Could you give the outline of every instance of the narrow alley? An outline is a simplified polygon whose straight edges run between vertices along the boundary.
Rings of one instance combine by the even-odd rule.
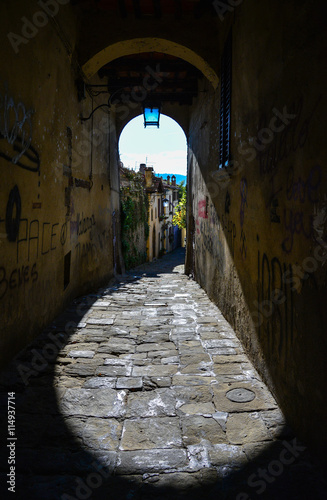
[[[93,293],[75,300],[36,340],[17,356],[3,375],[1,382],[1,407],[6,410],[8,390],[16,404],[17,470],[15,498],[39,500],[100,499],[127,500],[140,499],[273,499],[326,499],[325,486],[306,448],[292,433],[274,399],[251,364],[233,330],[219,310],[196,282],[184,274],[184,250],[178,250],[158,261],[141,266]],[[7,463],[1,468],[2,484],[6,483]]]
[[[39,0],[1,0],[0,5],[0,179],[0,366],[2,381],[1,498],[71,500],[92,498],[120,500],[181,498],[222,500],[327,500],[327,491],[317,469],[327,470],[327,367],[327,145],[325,127],[327,113],[326,0]],[[177,185],[179,149],[170,128],[162,147],[151,140],[151,132],[164,132],[164,120],[173,120],[183,137],[186,176],[185,193]],[[124,134],[135,118],[148,139],[140,158],[138,132],[128,141],[134,152],[124,167]],[[173,228],[176,215],[182,223],[183,235]],[[185,256],[177,247],[185,243]],[[166,161],[160,167],[159,152]],[[127,167],[139,165],[138,173]]]

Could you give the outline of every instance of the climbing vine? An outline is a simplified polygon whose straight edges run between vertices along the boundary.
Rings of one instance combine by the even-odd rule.
[[[131,171],[124,172],[124,178],[129,181],[127,186],[121,187],[121,214],[122,236],[122,250],[126,269],[129,269],[145,262],[147,257],[146,250],[146,244],[149,234],[149,227],[148,220],[149,206],[148,197],[144,190],[144,181],[142,176]]]

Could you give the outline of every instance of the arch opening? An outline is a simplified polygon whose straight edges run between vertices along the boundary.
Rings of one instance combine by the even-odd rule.
[[[160,128],[143,128],[143,116],[139,115],[131,120],[124,128],[119,139],[120,167],[120,186],[122,205],[122,230],[123,254],[125,262],[128,268],[131,260],[141,259],[143,254],[147,261],[151,261],[182,246],[185,239],[185,228],[174,219],[180,215],[182,201],[182,193],[186,192],[187,145],[184,131],[176,121],[165,115],[160,116]],[[133,225],[132,229],[129,221],[135,213],[142,213],[147,211],[146,220],[146,229],[140,222]],[[184,187],[179,186],[183,180]]]
[[[160,128],[144,129],[143,122],[143,116],[139,114],[128,122],[121,131],[118,142],[118,148],[121,160],[126,167],[133,168],[137,167],[142,163],[154,165],[154,170],[159,174],[178,174],[186,176],[187,160],[187,140],[185,132],[179,123],[174,119],[166,114],[161,114],[160,119]]]

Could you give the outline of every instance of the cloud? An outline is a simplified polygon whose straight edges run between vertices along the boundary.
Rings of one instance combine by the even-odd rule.
[[[181,149],[181,150],[168,151],[155,153],[150,153],[152,154],[147,156],[139,153],[135,153],[121,154],[120,157],[125,167],[135,169],[135,165],[138,171],[139,163],[147,163],[148,166],[153,166],[155,173],[172,173],[186,175],[187,161],[187,152]]]

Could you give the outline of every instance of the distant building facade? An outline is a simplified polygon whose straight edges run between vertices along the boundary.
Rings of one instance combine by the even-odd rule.
[[[181,245],[180,229],[172,224],[172,220],[175,208],[178,203],[178,188],[175,176],[164,179],[155,176],[151,167],[147,167],[145,171],[146,188],[149,198],[149,228],[148,251],[148,260],[150,261],[168,252],[170,252]]]
[[[134,184],[136,182],[143,184],[143,188],[148,198],[148,235],[146,243],[146,248],[147,260],[151,261],[181,246],[181,233],[180,229],[172,224],[172,220],[175,209],[178,203],[178,195],[179,187],[176,183],[176,176],[164,178],[155,176],[152,167],[148,167],[144,164],[140,164],[139,173],[134,173],[121,166],[121,187],[126,186],[126,182]]]

